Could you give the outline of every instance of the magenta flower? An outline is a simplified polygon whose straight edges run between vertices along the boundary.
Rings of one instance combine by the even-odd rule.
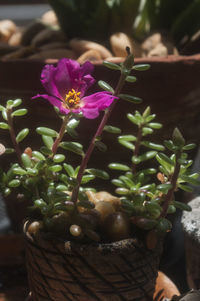
[[[41,75],[41,81],[48,94],[37,95],[32,98],[34,99],[40,97],[46,99],[53,105],[59,108],[60,112],[63,114],[67,114],[71,112],[76,113],[82,112],[85,117],[89,119],[95,118],[99,115],[99,111],[103,110],[110,106],[113,100],[117,98],[108,92],[99,92],[92,94],[88,96],[84,96],[87,90],[95,81],[91,74],[93,70],[93,65],[89,62],[85,62],[81,67],[77,61],[63,58],[59,61],[56,67],[52,65],[46,65],[43,69]]]

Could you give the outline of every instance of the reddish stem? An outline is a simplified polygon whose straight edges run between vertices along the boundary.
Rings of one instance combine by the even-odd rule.
[[[58,146],[59,146],[60,142],[61,142],[64,135],[65,134],[66,126],[71,116],[70,113],[68,116],[67,114],[63,120],[59,133],[59,134],[55,141],[54,142],[53,146],[52,147],[52,153],[53,153],[51,157],[54,157],[55,153],[56,154]]]
[[[92,139],[90,144],[85,155],[82,160],[79,171],[77,177],[77,184],[74,188],[72,192],[72,202],[76,203],[78,198],[78,194],[81,182],[84,172],[84,171],[87,167],[88,162],[91,155],[95,146],[95,142],[97,137],[101,135],[105,125],[106,125],[107,122],[116,103],[116,101],[114,100],[109,108],[107,108],[102,119],[96,132],[93,138]],[[126,75],[122,74],[121,75],[117,85],[114,93],[112,94],[115,95],[115,96],[119,94],[123,86],[125,81]]]
[[[136,144],[135,145],[135,149],[133,155],[133,156],[137,157],[138,156],[141,143],[142,137],[142,130],[143,126],[142,124],[139,128],[137,136]],[[132,169],[132,173],[135,174],[136,172],[136,164],[133,164]]]
[[[167,194],[166,195],[163,206],[163,209],[160,215],[160,217],[165,217],[167,215],[167,211],[169,206],[169,204],[173,197],[174,193],[176,189],[177,181],[179,175],[180,169],[180,164],[178,163],[178,159],[179,159],[181,154],[179,151],[176,156],[176,162],[174,172],[171,179],[171,185],[172,185],[171,189],[169,189]]]
[[[16,136],[13,125],[12,113],[12,109],[8,109],[7,112],[7,119],[9,127],[9,129],[11,140],[15,149],[20,165],[22,165],[21,155],[22,153],[20,149],[19,145],[16,140]]]

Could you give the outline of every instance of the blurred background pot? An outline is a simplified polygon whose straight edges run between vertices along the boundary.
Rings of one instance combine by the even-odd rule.
[[[200,197],[196,197],[188,203],[191,206],[192,210],[191,212],[184,212],[182,218],[182,223],[185,239],[185,244],[186,264],[187,280],[190,288],[199,289],[200,289],[200,233]]]

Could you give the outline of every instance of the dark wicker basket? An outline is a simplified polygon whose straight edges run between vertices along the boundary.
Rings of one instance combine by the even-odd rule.
[[[26,242],[26,256],[30,288],[32,292],[33,300],[38,301],[49,300],[47,301],[82,300],[80,301],[88,300],[136,300],[147,300],[152,301],[155,288],[155,284],[161,251],[161,247],[154,250],[148,250],[134,239],[128,239],[109,244],[93,244],[87,245],[75,243],[69,241],[61,243],[44,240],[41,236],[35,237],[30,236],[25,229]]]

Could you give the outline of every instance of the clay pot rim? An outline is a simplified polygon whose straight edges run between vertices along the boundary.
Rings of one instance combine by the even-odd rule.
[[[163,239],[160,239],[155,250],[149,250],[142,241],[140,241],[136,238],[128,238],[123,240],[112,242],[105,243],[101,242],[82,243],[80,242],[66,240],[66,241],[61,240],[55,238],[55,243],[59,248],[63,248],[63,244],[66,253],[70,254],[77,250],[81,251],[84,254],[90,253],[97,252],[104,254],[111,253],[111,254],[118,253],[122,253],[127,254],[127,252],[132,252],[134,249],[144,253],[154,251],[158,249],[162,248]],[[28,226],[33,220],[27,219],[24,223],[23,229],[24,235],[28,242],[34,245],[40,245],[46,249],[49,250],[48,246],[52,245],[52,240],[43,239],[42,235],[35,236],[30,234],[27,230]]]
[[[156,57],[147,57],[135,58],[135,63],[147,63],[151,64],[156,63],[172,63],[183,62],[200,60],[200,52],[199,54],[189,55],[190,56],[182,55],[171,55],[159,57],[155,56]],[[41,59],[31,59],[23,58],[25,59],[20,59],[4,60],[0,59],[0,63],[8,64],[15,63],[19,64],[21,61],[24,65],[25,63],[29,64],[33,63],[34,64],[56,64],[60,60],[58,59],[51,59],[51,58],[43,60]],[[95,66],[103,65],[102,64],[104,60],[99,60],[91,63]],[[120,59],[112,63],[120,64],[119,63],[123,62],[124,58],[118,58]]]

